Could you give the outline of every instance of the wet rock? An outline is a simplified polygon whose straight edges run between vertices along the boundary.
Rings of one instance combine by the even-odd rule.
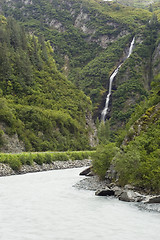
[[[129,202],[139,202],[143,201],[145,197],[142,195],[138,193],[131,190],[124,190],[121,194],[120,193],[119,200]]]
[[[94,175],[93,171],[91,171],[85,176],[93,177],[91,176],[95,176]]]
[[[95,192],[95,195],[100,196],[113,196],[114,195],[114,191],[113,190],[108,188],[107,186],[105,189],[100,189]]]
[[[85,176],[89,176],[89,174],[90,174],[92,170],[92,166],[89,167],[82,171],[79,175]]]
[[[148,199],[144,202],[147,203],[160,203],[160,195],[156,196],[148,197]]]
[[[122,194],[123,190],[123,189],[117,186],[115,186],[111,189],[114,191],[114,195],[117,197],[118,197]]]

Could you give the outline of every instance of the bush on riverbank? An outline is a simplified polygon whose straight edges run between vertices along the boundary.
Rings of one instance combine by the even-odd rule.
[[[97,147],[97,151],[93,154],[93,169],[96,174],[102,179],[104,179],[107,170],[110,166],[112,160],[116,153],[117,153],[119,149],[114,143],[110,143],[106,145],[100,145]]]
[[[80,160],[92,158],[92,157],[95,152],[93,151],[81,151],[71,152],[67,151],[69,152],[56,152],[48,153],[50,152],[40,153],[25,153],[13,154],[1,153],[0,156],[0,163],[8,164],[13,170],[18,171],[21,169],[22,165],[28,165],[32,166],[35,163],[39,164],[37,165],[42,165],[43,163],[48,164],[52,163],[56,161],[61,161],[76,160]]]

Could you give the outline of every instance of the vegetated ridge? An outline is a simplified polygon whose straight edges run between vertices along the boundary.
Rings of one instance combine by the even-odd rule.
[[[89,98],[85,96],[83,92],[79,90],[58,71],[53,56],[53,50],[49,42],[45,42],[41,36],[37,37],[32,34],[25,34],[24,29],[17,24],[14,19],[10,18],[7,19],[1,15],[0,24],[0,85],[0,144],[2,147],[2,151],[16,151],[17,142],[20,146],[19,151],[35,151],[58,150],[77,150],[89,148],[88,128],[86,121],[87,116],[91,110],[91,104]],[[7,141],[10,141],[10,145],[8,150]],[[6,136],[13,136],[10,140]],[[20,145],[19,139],[22,143]]]

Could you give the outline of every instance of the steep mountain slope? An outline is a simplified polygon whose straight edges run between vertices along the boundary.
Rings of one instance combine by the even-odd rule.
[[[65,73],[72,82],[73,82],[88,95],[91,97],[94,107],[95,118],[99,115],[104,103],[110,74],[127,53],[130,41],[135,33],[144,32],[144,26],[148,23],[153,14],[148,11],[122,6],[119,4],[115,3],[90,0],[74,0],[60,1],[56,0],[48,1],[41,0],[39,1],[35,0],[31,1],[14,0],[6,1],[4,0],[0,7],[6,16],[12,16],[18,20],[28,31],[33,32],[38,35],[43,34],[46,40],[50,40],[51,44],[54,49],[54,57],[59,65],[59,69]],[[144,92],[147,87],[142,86]],[[143,75],[145,74],[143,69],[141,69]],[[137,44],[140,42],[137,38]],[[141,39],[142,42],[143,40],[144,35]],[[138,97],[136,101],[140,101]]]
[[[141,8],[146,8],[152,6],[150,5],[158,2],[160,2],[159,0],[151,0],[153,1],[149,0],[118,0],[117,2],[121,4],[123,4],[127,6],[131,6]]]
[[[17,133],[19,138],[23,143],[22,149],[33,151],[56,150],[80,149],[89,148],[89,143],[88,130],[86,120],[91,110],[91,104],[89,99],[70,82],[57,70],[55,62],[53,58],[53,50],[49,42],[44,42],[43,37],[38,38],[31,34],[26,35],[23,29],[11,17],[7,20],[2,15],[0,18],[0,107],[0,124],[1,146],[6,145],[5,140],[9,141],[8,135],[13,136],[14,133],[17,142]],[[9,151],[9,149],[2,148],[2,150]],[[14,151],[14,145],[11,150]],[[12,138],[10,142],[15,140]]]
[[[160,188],[160,181],[159,183],[160,175],[160,163],[159,159],[160,153],[160,82],[159,77],[154,81],[153,88],[153,92],[147,101],[143,102],[137,107],[135,112],[132,116],[128,124],[127,136],[125,138],[121,147],[123,151],[120,152],[115,158],[115,163],[119,176],[119,181],[121,185],[128,183],[134,184],[135,186],[145,190],[159,194]]]
[[[112,105],[111,120],[112,124],[116,126],[117,122],[121,127],[125,123],[130,116],[134,109],[136,103],[138,103],[145,98],[150,92],[150,88],[152,80],[153,82],[154,77],[159,71],[159,68],[157,66],[157,73],[156,72],[155,62],[159,63],[159,57],[156,53],[159,48],[158,44],[159,40],[158,30],[160,25],[157,20],[153,17],[150,21],[146,26],[141,34],[136,35],[136,42],[134,50],[130,58],[124,63],[119,72],[115,81],[115,91],[113,91],[112,100],[113,98]]]
[[[94,157],[93,166],[94,171],[103,179],[106,177],[109,182],[114,182],[118,185],[123,186],[127,184],[133,185],[136,189],[146,193],[153,194],[159,194],[160,188],[160,119],[160,76],[157,76],[152,84],[152,94],[139,104],[136,107],[135,111],[132,115],[127,124],[124,131],[119,132],[116,139],[114,143],[107,143],[107,145],[100,145],[97,149],[97,151]]]
[[[145,98],[150,93],[150,86],[155,74],[154,65],[159,60],[156,56],[153,58],[157,45],[159,24],[154,14],[147,10],[139,9],[125,6],[115,2],[105,2],[98,0],[68,0],[64,1],[52,0],[34,0],[30,1],[16,0],[3,0],[1,3],[1,11],[7,16],[11,16],[15,18],[24,26],[26,30],[39,36],[43,35],[46,40],[50,40],[51,45],[54,50],[53,55],[58,65],[58,69],[66,75],[76,86],[82,90],[91,98],[93,105],[94,119],[98,118],[103,108],[109,83],[109,77],[114,70],[125,58],[128,53],[129,45],[134,35],[135,37],[135,44],[133,53],[130,58],[125,61],[114,81],[111,101],[109,107],[109,113],[107,117],[110,121],[112,130],[116,130],[120,127],[124,127],[129,118],[134,110],[135,105]]]

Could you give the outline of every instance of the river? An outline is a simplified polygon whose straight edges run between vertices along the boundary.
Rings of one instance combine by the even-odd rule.
[[[135,203],[125,203],[113,198],[99,197],[94,195],[93,191],[79,190],[72,186],[84,177],[78,175],[82,169],[67,169],[65,170],[59,170],[6,177],[0,177],[0,239],[3,240],[99,240],[148,240],[160,240],[159,228],[160,224],[160,213],[152,211],[150,212],[139,208]]]

